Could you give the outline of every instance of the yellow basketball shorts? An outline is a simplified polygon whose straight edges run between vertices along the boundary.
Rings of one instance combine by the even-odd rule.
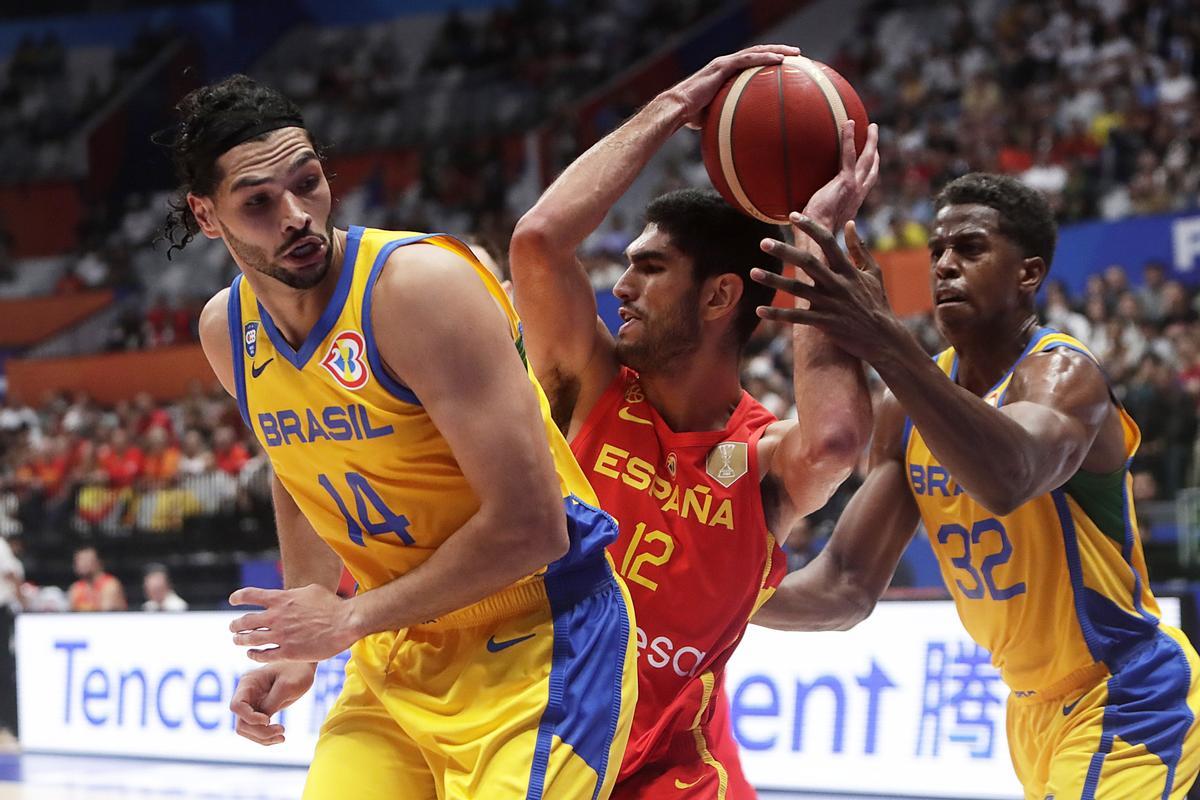
[[[530,581],[433,623],[366,637],[352,648],[343,689],[321,729],[304,792],[304,800],[512,800],[608,798],[615,781],[628,738],[636,695],[636,644],[630,599],[605,557],[571,571]]]
[[[1007,725],[1008,740],[1015,770],[1025,790],[1025,800],[1182,800],[1200,772],[1200,658],[1181,631],[1163,625],[1153,638],[1140,644],[1113,666],[1111,674],[1053,697],[1009,698]]]

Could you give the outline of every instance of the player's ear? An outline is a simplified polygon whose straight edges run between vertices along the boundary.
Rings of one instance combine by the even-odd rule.
[[[1044,259],[1039,256],[1023,259],[1019,279],[1019,283],[1022,289],[1027,291],[1031,294],[1035,294],[1044,281],[1048,273],[1048,267]]]
[[[707,279],[702,295],[702,319],[707,320],[715,319],[730,313],[735,310],[744,292],[744,283],[742,278],[732,273],[723,273]]]
[[[216,223],[216,217],[212,199],[192,193],[188,193],[186,197],[187,204],[201,231],[206,237],[211,239],[220,238],[220,232],[219,227]]]

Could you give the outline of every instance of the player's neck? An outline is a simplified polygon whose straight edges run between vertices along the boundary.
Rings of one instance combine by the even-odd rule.
[[[1034,315],[1023,315],[1019,321],[1010,321],[998,326],[982,326],[966,335],[955,338],[952,342],[958,357],[957,383],[977,395],[982,396],[994,386],[1014,364],[1024,351],[1039,325]]]
[[[258,299],[268,312],[277,329],[294,348],[300,347],[323,313],[335,291],[344,266],[345,247],[347,232],[334,227],[331,244],[333,249],[330,266],[320,283],[308,289],[294,289],[274,279],[247,271],[243,273],[250,282]]]
[[[683,432],[720,430],[725,427],[741,399],[742,393],[736,361],[698,352],[684,358],[673,370],[638,376],[648,400],[672,431]]]

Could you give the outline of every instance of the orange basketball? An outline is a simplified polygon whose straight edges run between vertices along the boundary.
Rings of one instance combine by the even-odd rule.
[[[856,152],[861,152],[867,137],[868,118],[861,100],[846,80],[827,65],[801,56],[787,57],[782,64],[745,70],[722,87],[707,110],[702,132],[703,161],[712,182],[729,204],[762,221],[785,224],[789,212],[802,210],[811,196],[837,175],[840,165],[840,128],[845,119],[854,119]]]

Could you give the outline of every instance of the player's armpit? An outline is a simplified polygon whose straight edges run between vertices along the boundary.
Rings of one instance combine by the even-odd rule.
[[[548,227],[554,223],[531,211],[518,224],[510,243],[510,266],[513,276],[514,302],[523,324],[526,351],[551,404],[556,422],[563,431],[568,430],[577,410],[585,415],[618,369],[612,336],[597,315],[595,292],[582,265],[575,256],[575,243],[564,244],[551,236]]]

